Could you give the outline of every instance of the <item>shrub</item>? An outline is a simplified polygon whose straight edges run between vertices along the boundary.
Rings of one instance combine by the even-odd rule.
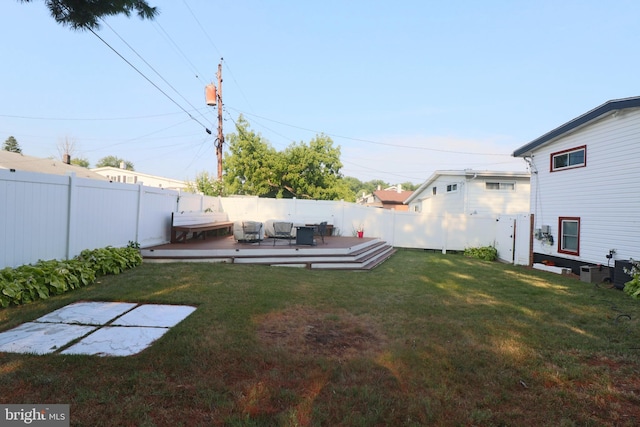
[[[114,248],[110,247],[99,249],[82,251],[81,255],[71,260],[41,260],[32,265],[25,265],[14,268],[8,267],[0,270],[0,307],[4,308],[12,304],[17,305],[32,302],[39,299],[46,299],[51,295],[57,295],[95,282],[97,276],[109,274],[118,274],[123,271],[141,264],[142,258],[136,246],[131,244],[125,248]]]
[[[142,258],[138,250],[134,247],[129,246],[125,248],[116,248],[110,247],[91,250],[83,250],[79,256],[79,259],[85,262],[95,271],[97,275],[118,274],[127,269],[132,268],[142,263]]]
[[[631,269],[624,268],[624,272],[632,277],[630,281],[625,283],[624,290],[625,293],[636,299],[640,298],[640,262],[631,259]]]
[[[492,246],[487,246],[483,247],[471,248],[466,248],[463,255],[470,257],[479,259],[487,261],[493,261],[497,259],[497,249]]]

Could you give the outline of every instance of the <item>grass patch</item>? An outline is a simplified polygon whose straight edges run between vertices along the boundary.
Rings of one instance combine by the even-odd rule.
[[[103,277],[93,286],[23,306],[0,309],[0,330],[5,330],[79,300],[197,305],[196,311],[141,354],[124,358],[54,355],[41,356],[0,353],[0,403],[70,403],[72,425],[176,425],[287,426],[306,425],[523,425],[528,426],[636,425],[640,423],[639,304],[618,290],[590,285],[568,277],[454,255],[402,250],[372,272],[324,271],[232,264],[146,264],[117,276]]]

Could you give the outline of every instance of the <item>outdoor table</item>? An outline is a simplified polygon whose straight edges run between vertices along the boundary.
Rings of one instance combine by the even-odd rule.
[[[296,245],[314,245],[314,226],[297,226],[296,229],[297,230],[296,235]]]

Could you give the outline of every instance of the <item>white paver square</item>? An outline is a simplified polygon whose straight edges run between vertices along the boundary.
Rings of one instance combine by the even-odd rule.
[[[96,331],[62,352],[61,354],[81,354],[105,356],[129,356],[137,353],[143,350],[169,330],[168,328],[138,327],[120,327],[106,326]]]
[[[36,322],[77,324],[92,325],[104,325],[116,317],[130,310],[138,304],[133,303],[113,302],[80,302],[68,305],[37,319]]]
[[[166,305],[146,304],[138,307],[122,316],[112,323],[113,326],[143,326],[170,327],[174,326],[192,313],[196,308],[191,306],[177,305]]]
[[[61,324],[57,323],[45,324],[32,322],[28,322],[10,330],[0,333],[0,352],[27,353],[44,354],[51,353],[66,345],[75,339],[79,338],[96,329],[94,326]]]

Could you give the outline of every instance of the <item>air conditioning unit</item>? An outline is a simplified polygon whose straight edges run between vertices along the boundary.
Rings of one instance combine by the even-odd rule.
[[[631,269],[632,265],[630,261],[620,260],[615,260],[614,275],[614,286],[618,289],[622,290],[625,286],[625,283],[633,279],[632,277],[624,272],[624,269]]]
[[[581,281],[589,283],[602,283],[606,279],[610,277],[609,267],[600,265],[598,266],[580,266],[580,277]]]

